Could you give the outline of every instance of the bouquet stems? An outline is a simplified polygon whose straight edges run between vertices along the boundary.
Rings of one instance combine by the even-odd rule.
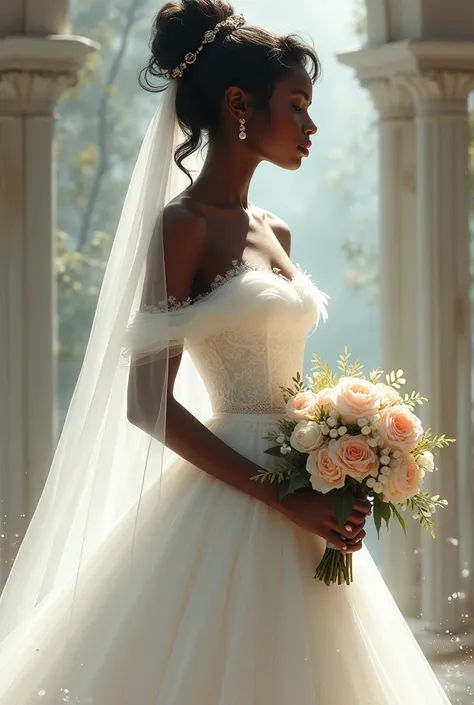
[[[352,554],[344,554],[328,542],[322,559],[317,569],[314,577],[322,581],[328,586],[334,583],[350,585],[353,581],[353,571]]]

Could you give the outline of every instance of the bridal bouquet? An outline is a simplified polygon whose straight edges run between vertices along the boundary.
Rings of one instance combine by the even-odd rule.
[[[253,480],[278,482],[280,500],[300,489],[311,487],[321,493],[332,492],[333,506],[339,527],[343,529],[356,498],[372,502],[374,522],[379,536],[383,521],[388,527],[391,517],[397,518],[406,534],[405,523],[400,510],[411,509],[414,518],[434,537],[433,515],[437,508],[448,505],[446,500],[421,489],[425,473],[434,471],[434,452],[455,441],[444,436],[433,436],[430,430],[425,432],[413,408],[427,400],[416,393],[402,395],[399,390],[405,382],[402,370],[385,375],[385,384],[380,381],[383,375],[382,370],[373,370],[367,378],[363,374],[363,367],[358,360],[352,362],[347,348],[338,360],[338,375],[316,355],[311,373],[304,385],[299,374],[293,379],[295,389],[282,389],[287,412],[278,423],[277,431],[264,438],[275,443],[265,452],[279,459],[273,468],[263,469]],[[336,582],[349,584],[353,581],[352,554],[343,554],[329,543],[314,576],[328,585]]]

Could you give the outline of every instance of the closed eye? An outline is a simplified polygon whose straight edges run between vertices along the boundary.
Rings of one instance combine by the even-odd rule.
[[[298,112],[302,112],[303,111],[303,107],[302,109],[301,107],[297,105],[293,105],[294,109]]]

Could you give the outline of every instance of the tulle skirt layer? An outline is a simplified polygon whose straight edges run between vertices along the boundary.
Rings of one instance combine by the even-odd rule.
[[[41,601],[31,622],[21,626],[3,642],[0,657],[0,705],[56,705],[67,703],[98,705],[440,705],[449,703],[365,548],[354,557],[355,584],[329,588],[313,579],[314,570],[324,551],[324,542],[304,532],[276,512],[199,471],[177,458],[167,472],[161,487],[150,487],[144,496],[140,524],[136,527],[134,562],[121,560],[122,538],[131,530],[125,518],[104,550],[84,572],[79,583]],[[266,462],[264,437],[275,420],[266,416],[230,415],[214,416],[207,424],[220,438],[259,464]],[[74,607],[71,611],[71,592],[74,591]]]

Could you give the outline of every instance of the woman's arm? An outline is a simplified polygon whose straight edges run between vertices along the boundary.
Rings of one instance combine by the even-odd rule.
[[[157,380],[166,379],[166,371],[162,366],[168,364],[166,398],[167,409],[166,414],[165,445],[186,460],[210,475],[272,506],[277,504],[274,487],[249,480],[260,468],[226,444],[202,424],[173,397],[173,390],[181,359],[181,354],[170,358],[168,363],[159,360],[133,366],[130,373],[128,392],[128,418],[132,423],[151,435],[156,434],[155,425],[165,390],[157,388]],[[172,204],[164,212],[164,246],[167,294],[179,301],[187,299],[191,293],[193,281],[202,261],[206,243],[206,224],[202,218],[190,212],[180,204]],[[150,248],[143,298],[147,304],[154,288],[156,271],[153,261],[153,248]]]
[[[167,408],[164,444],[169,448],[190,463],[217,479],[279,511],[301,527],[332,541],[334,545],[349,552],[360,549],[361,541],[351,546],[344,543],[336,531],[337,527],[329,496],[313,492],[300,492],[281,503],[277,500],[275,487],[270,484],[257,482],[249,479],[260,471],[260,467],[227,445],[200,422],[173,397],[173,390],[182,355],[177,355],[166,361],[158,361],[132,366],[130,374],[128,392],[128,417],[130,422],[152,436],[161,433],[155,426],[165,393]],[[190,295],[194,278],[201,263],[206,241],[206,226],[202,219],[185,210],[181,205],[173,206],[165,211],[164,234],[165,262],[168,295],[173,296],[179,301],[187,299]],[[362,527],[365,520],[366,508],[356,506],[350,519],[356,529],[347,533],[348,538],[363,537]],[[150,256],[144,288],[144,303],[150,303],[148,296],[153,289],[154,266]],[[166,371],[162,365],[168,365],[167,390],[160,389],[156,381],[166,379]]]

